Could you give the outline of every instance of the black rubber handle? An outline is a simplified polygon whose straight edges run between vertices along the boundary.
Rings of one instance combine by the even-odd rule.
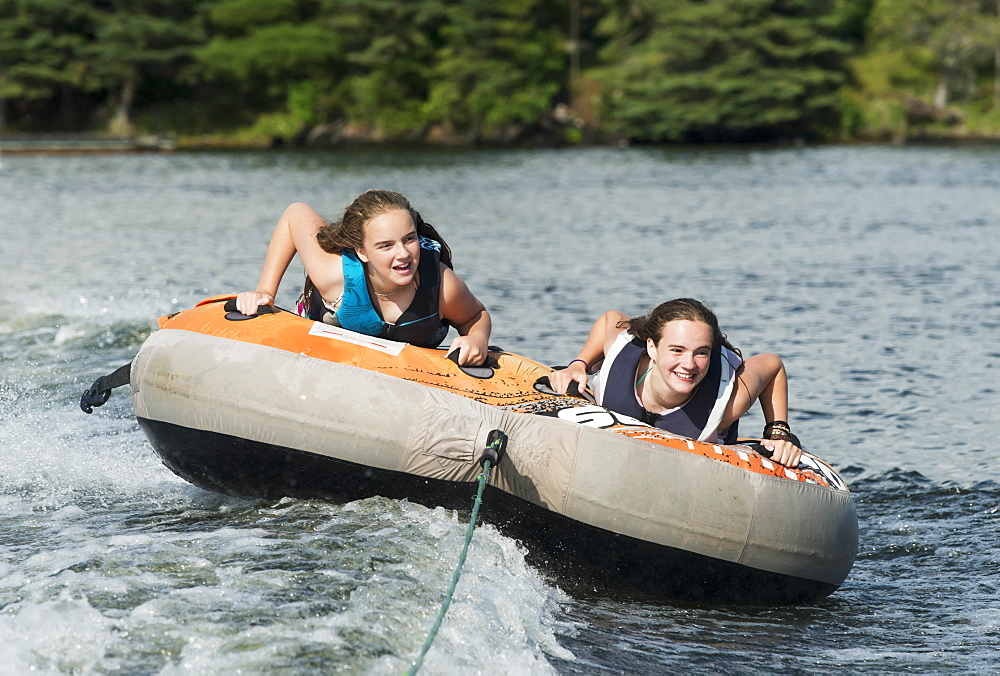
[[[227,300],[224,306],[224,310],[228,313],[236,313],[244,317],[252,318],[264,314],[278,313],[278,309],[272,305],[264,305],[258,306],[258,312],[254,315],[242,315],[238,310],[235,297]]]
[[[458,362],[460,351],[456,348],[446,355],[446,358],[454,363],[466,374],[476,378],[483,379],[491,378],[499,367],[499,363],[496,357],[488,353],[481,365],[475,366],[467,366],[459,365]]]
[[[765,447],[759,442],[754,442],[746,444],[746,445],[760,455],[766,458],[772,458],[773,452]]]
[[[571,381],[567,388],[567,392],[563,395],[556,396],[570,396],[580,398],[591,403],[596,403],[594,398],[587,390],[581,391],[579,385],[576,381]],[[548,376],[542,376],[535,381],[535,389],[544,393],[556,395],[552,387]]]

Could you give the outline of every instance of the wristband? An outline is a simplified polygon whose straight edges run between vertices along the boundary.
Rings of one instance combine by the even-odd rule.
[[[763,437],[766,439],[787,440],[791,441],[793,436],[788,423],[784,421],[773,421],[766,424],[763,431]]]
[[[567,364],[567,368],[575,362],[579,362],[584,363],[585,367],[585,370],[589,370],[589,364],[584,360],[578,358],[571,361]]]

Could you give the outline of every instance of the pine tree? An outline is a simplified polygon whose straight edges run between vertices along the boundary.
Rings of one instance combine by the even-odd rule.
[[[0,0],[0,130],[5,126],[8,106],[20,108],[22,125],[27,128],[42,128],[55,122],[67,129],[81,128],[86,122],[74,102],[75,95],[98,87],[89,69],[85,53],[92,40],[96,17],[91,4],[77,0]]]
[[[595,75],[604,87],[603,112],[605,123],[616,132],[636,141],[689,141],[766,140],[783,137],[824,137],[837,127],[838,90],[845,79],[844,59],[850,47],[838,34],[832,15],[833,2],[818,0],[633,0],[611,12],[599,29],[612,37],[600,56],[607,66]]]
[[[431,90],[427,101],[428,116],[431,121],[448,124],[477,136],[491,138],[507,128],[515,128],[540,120],[553,108],[557,96],[565,87],[569,62],[566,41],[567,20],[565,4],[536,0],[511,0],[499,3],[488,0],[466,0],[448,5],[448,23],[441,29],[442,41],[431,76]]]
[[[200,10],[202,3],[197,0],[100,0],[97,4],[98,14],[94,37],[87,50],[88,62],[95,75],[112,94],[114,112],[108,128],[114,133],[131,133],[133,126],[133,110],[139,88],[146,77],[176,78],[183,63],[191,62],[194,49],[205,38]]]

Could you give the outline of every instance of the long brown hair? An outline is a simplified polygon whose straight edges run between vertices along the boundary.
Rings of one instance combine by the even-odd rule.
[[[400,209],[408,212],[414,223],[418,235],[432,239],[441,245],[441,262],[452,268],[451,250],[433,226],[425,221],[411,205],[408,199],[398,192],[380,189],[372,189],[361,194],[347,207],[339,220],[327,223],[318,230],[317,241],[322,249],[330,253],[339,253],[346,249],[364,247],[364,225],[373,218],[394,210]]]
[[[621,321],[617,324],[617,328],[627,328],[630,334],[644,343],[650,338],[656,346],[660,339],[663,327],[669,322],[679,320],[700,321],[709,325],[712,332],[712,348],[724,346],[742,357],[741,352],[729,342],[725,334],[721,331],[717,317],[709,307],[698,300],[687,298],[677,298],[661,304],[643,316]]]

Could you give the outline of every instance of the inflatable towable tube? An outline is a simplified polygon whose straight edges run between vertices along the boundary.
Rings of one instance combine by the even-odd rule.
[[[418,348],[316,323],[281,310],[249,318],[225,307],[230,296],[208,299],[192,309],[164,317],[132,362],[130,377],[136,417],[159,457],[177,475],[203,488],[238,496],[272,498],[283,496],[349,501],[378,495],[458,509],[469,508],[470,490],[480,470],[477,460],[491,429],[502,429],[509,438],[506,453],[494,469],[484,502],[483,518],[526,545],[528,561],[559,577],[676,599],[733,603],[797,603],[818,599],[836,591],[852,567],[858,547],[858,521],[852,495],[834,469],[807,453],[798,469],[784,468],[742,445],[722,446],[681,438],[605,410],[580,397],[555,395],[547,387],[548,366],[505,351],[492,352],[486,367],[464,371],[438,350]]]

